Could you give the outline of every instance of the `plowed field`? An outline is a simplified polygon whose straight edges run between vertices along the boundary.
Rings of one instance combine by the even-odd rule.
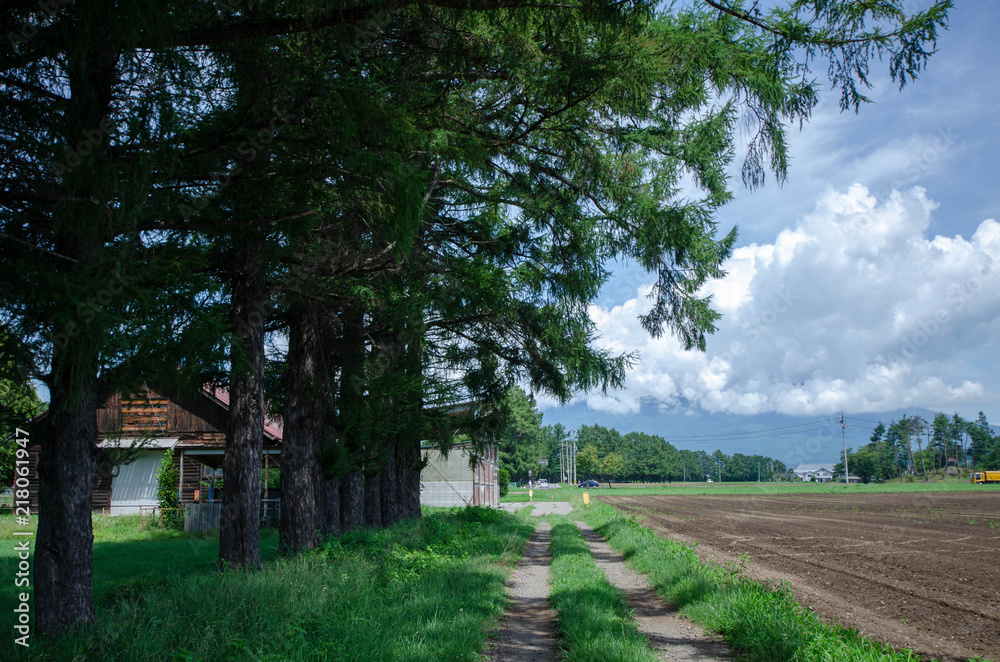
[[[742,554],[749,555],[751,572],[762,579],[787,580],[800,602],[827,620],[856,629],[869,637],[951,662],[979,656],[1000,661],[1000,492],[829,495],[745,496],[601,496],[603,501],[642,517],[645,524],[666,537],[698,542],[700,556],[717,561],[735,560]]]

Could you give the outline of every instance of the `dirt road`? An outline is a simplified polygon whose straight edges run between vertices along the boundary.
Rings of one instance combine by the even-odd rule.
[[[527,546],[521,560],[507,582],[511,605],[494,642],[483,655],[494,662],[552,662],[557,659],[556,614],[548,605],[551,532],[551,522],[541,521]],[[680,616],[676,609],[662,600],[644,577],[627,566],[623,557],[612,549],[586,524],[577,522],[595,560],[613,585],[623,591],[641,632],[650,640],[650,645],[664,662],[726,662],[731,659],[728,647],[720,638],[706,635],[703,629]],[[533,515],[570,513],[573,509],[568,502],[554,502],[548,507],[533,511]],[[518,505],[504,504],[516,510]]]

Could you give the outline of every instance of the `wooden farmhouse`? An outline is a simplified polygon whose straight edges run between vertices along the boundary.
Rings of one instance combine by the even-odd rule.
[[[173,449],[173,461],[179,476],[177,488],[179,502],[187,502],[222,499],[215,486],[222,473],[229,408],[228,393],[222,389],[205,388],[195,396],[182,396],[167,390],[155,391],[143,385],[134,394],[112,395],[96,413],[98,428],[98,446],[108,451],[107,457],[124,457],[130,461],[115,466],[109,462],[99,463],[92,478],[93,510],[111,514],[137,513],[157,506],[157,468],[168,449]],[[280,424],[266,419],[264,429],[264,466],[267,471],[278,469],[282,430]],[[29,446],[31,471],[35,474],[39,448],[37,444]],[[30,497],[32,510],[37,511],[37,481],[33,480]],[[122,451],[137,444],[138,450]]]

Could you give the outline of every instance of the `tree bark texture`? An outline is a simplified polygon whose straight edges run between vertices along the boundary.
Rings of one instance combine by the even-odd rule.
[[[419,442],[400,446],[397,456],[398,495],[399,513],[400,518],[420,517],[420,462],[421,458]]]
[[[240,237],[232,277],[232,319],[235,330],[231,350],[230,405],[224,464],[224,491],[219,547],[219,565],[224,568],[256,567],[262,564],[259,541],[264,411],[263,387],[264,365],[264,325],[269,301],[260,274],[265,239],[255,231]]]
[[[319,534],[322,539],[339,536],[342,530],[341,521],[341,501],[340,492],[341,478],[323,476],[320,483],[321,487],[318,500],[319,516]]]
[[[319,346],[318,331],[315,317],[307,311],[299,310],[290,324],[286,382],[286,400],[281,457],[281,475],[282,495],[279,548],[283,552],[297,552],[314,548],[318,545],[317,531],[319,527],[317,481],[320,474],[318,470],[318,448],[321,440],[324,403],[320,386]]]
[[[399,519],[398,506],[397,474],[395,452],[390,451],[386,460],[385,467],[380,476],[381,497],[380,501],[381,511],[381,521],[383,526],[390,526]]]
[[[75,298],[80,297],[79,284],[101,282],[100,271],[109,202],[118,194],[108,183],[118,181],[119,170],[103,150],[95,150],[86,163],[62,175],[62,195],[94,201],[93,206],[59,205],[54,214],[56,252],[72,258],[75,265],[64,272],[65,291],[49,292],[58,311],[52,316],[52,333],[64,332],[69,338],[64,346],[54,340],[49,383],[50,409],[41,427],[38,472],[39,510],[33,569],[35,624],[39,632],[54,633],[91,623],[94,619],[92,583],[93,567],[93,539],[91,486],[96,460],[99,352],[107,331],[92,319],[81,315]],[[113,27],[107,23],[108,3],[93,2],[67,9],[66,21],[80,41],[74,41],[63,66],[68,73],[69,93],[60,130],[67,144],[78,144],[80,136],[108,122],[115,85],[120,82],[118,67],[119,49]]]
[[[361,467],[352,469],[345,474],[340,482],[340,493],[341,527],[342,532],[354,528],[360,528],[365,526],[364,513],[364,481]]]
[[[423,371],[423,347],[425,330],[423,322],[423,311],[415,311],[408,323],[405,334],[406,346],[404,357],[406,374],[415,380],[417,385],[400,404],[402,411],[402,420],[407,422],[398,432],[396,444],[397,492],[400,518],[420,517],[421,513],[420,506],[420,474],[422,467],[421,443],[423,426],[422,421],[423,393],[420,385]]]
[[[38,472],[39,516],[34,558],[35,613],[36,625],[40,632],[52,633],[92,622],[94,618],[92,590],[93,548],[91,480],[95,465],[95,451],[97,439],[97,379],[92,376],[83,386],[81,394],[72,394],[62,387],[61,380],[53,380],[50,395],[50,409],[42,427]]]
[[[350,308],[342,313],[343,333],[341,360],[340,393],[338,400],[338,415],[336,427],[339,436],[338,443],[343,444],[346,472],[342,478],[340,486],[342,531],[365,526],[365,501],[363,467],[366,450],[369,445],[370,422],[366,406],[368,385],[366,377],[366,352],[364,330],[365,324],[363,308]]]
[[[380,473],[366,473],[364,479],[364,492],[365,524],[366,528],[378,528],[383,526],[381,515],[381,477]]]

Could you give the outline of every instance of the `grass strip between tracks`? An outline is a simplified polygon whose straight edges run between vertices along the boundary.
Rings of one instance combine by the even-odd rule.
[[[712,631],[721,634],[737,652],[751,662],[899,662],[920,660],[917,655],[905,650],[895,650],[864,638],[852,630],[825,623],[798,604],[787,587],[763,583],[750,579],[740,564],[721,565],[703,562],[697,556],[692,546],[660,538],[653,532],[606,504],[593,503],[589,509],[579,512],[580,518],[589,524],[640,573],[647,574],[660,595],[678,607],[682,614]]]
[[[479,507],[461,509],[436,509],[422,518],[402,521],[384,530],[350,531],[313,553],[271,559],[258,571],[216,573],[203,570],[184,575],[175,574],[195,545],[210,544],[200,539],[148,540],[113,541],[127,554],[146,554],[143,572],[96,589],[97,621],[87,628],[59,636],[35,636],[29,648],[12,652],[13,659],[139,661],[238,661],[354,660],[479,661],[487,635],[508,606],[504,583],[536,525],[525,516]],[[9,659],[9,642],[0,643],[0,659]]]
[[[576,662],[656,662],[659,658],[653,653],[645,636],[639,633],[622,592],[609,583],[603,570],[598,567],[577,526],[567,517],[549,516],[553,526],[551,533],[551,582],[550,603],[557,613],[559,645],[564,653],[564,659]]]

